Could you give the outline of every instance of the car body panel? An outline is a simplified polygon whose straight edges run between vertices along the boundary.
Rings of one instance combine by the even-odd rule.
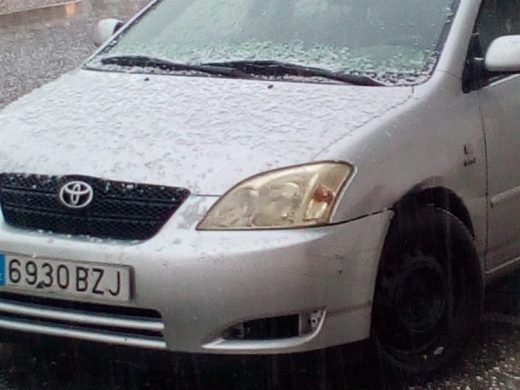
[[[486,134],[488,157],[490,206],[489,211],[489,266],[493,268],[499,266],[506,260],[510,260],[519,256],[520,252],[520,194],[520,170],[512,168],[516,166],[520,149],[520,130],[518,124],[520,120],[520,76],[512,76],[495,82],[479,90],[478,93]]]
[[[355,166],[361,167],[347,191],[335,217],[337,221],[348,220],[393,206],[407,194],[430,188],[440,187],[452,190],[461,198],[469,211],[474,225],[478,251],[483,256],[486,246],[487,220],[487,208],[486,191],[487,181],[485,141],[477,97],[475,93],[463,94],[460,80],[444,72],[436,72],[429,82],[414,89],[414,97],[410,101],[352,133],[346,138],[336,142],[318,157],[332,159],[346,154]],[[465,145],[471,145],[474,161],[468,164],[469,159],[465,152]]]
[[[116,241],[85,239],[42,233],[29,233],[12,228],[0,219],[0,247],[4,252],[21,253],[47,259],[86,261],[101,264],[111,263],[132,267],[135,277],[135,294],[133,300],[123,305],[159,310],[165,325],[164,336],[168,349],[191,352],[246,353],[268,353],[297,352],[335,344],[339,340],[346,343],[364,339],[369,336],[371,309],[380,250],[393,212],[388,211],[351,223],[313,229],[254,232],[222,232],[194,231],[194,227],[172,219],[152,240],[136,244],[126,244]],[[261,343],[223,343],[220,335],[229,325],[249,319],[286,315],[316,309],[326,309],[328,319],[318,334],[307,337]],[[213,198],[191,198],[178,210],[182,215],[190,208],[190,213],[203,215],[214,202]],[[5,291],[18,292],[13,288],[4,288]],[[36,292],[31,295],[49,296]],[[92,301],[83,297],[75,300]],[[358,238],[348,240],[343,237]]]
[[[410,99],[412,90],[408,87],[378,89],[340,85],[288,82],[269,83],[264,81],[97,72],[80,69],[18,100],[0,114],[3,141],[0,147],[0,165],[3,171],[59,175],[71,173],[134,182],[175,186],[189,188],[192,193],[204,195],[221,195],[239,182],[253,175],[277,168],[309,162],[334,139],[342,136]],[[26,143],[26,139],[38,139],[33,143]]]

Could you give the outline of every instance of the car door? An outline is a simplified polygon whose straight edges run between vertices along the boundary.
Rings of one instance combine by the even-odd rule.
[[[488,270],[495,268],[520,256],[520,90],[520,75],[496,75],[489,78],[477,92],[479,98],[486,139],[488,164],[488,248],[486,266]],[[493,40],[502,35],[520,34],[520,0],[485,0],[482,5],[475,32],[475,36],[478,41],[480,56],[484,55]]]

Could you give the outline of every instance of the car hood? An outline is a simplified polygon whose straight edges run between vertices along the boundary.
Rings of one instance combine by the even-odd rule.
[[[77,70],[23,97],[0,112],[0,172],[34,173],[52,175],[77,174],[124,181],[185,187],[199,195],[220,195],[238,182],[250,176],[276,168],[311,162],[329,146],[349,133],[406,101],[412,95],[412,87],[381,88],[294,82],[277,82],[201,77],[130,74]]]

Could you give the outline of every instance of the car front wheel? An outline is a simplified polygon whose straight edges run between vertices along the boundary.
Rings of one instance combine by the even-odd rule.
[[[457,358],[468,344],[479,320],[483,299],[482,274],[470,231],[456,218],[444,210],[425,206],[406,213],[398,212],[392,223],[383,252],[375,294],[372,329],[376,350],[384,365],[394,374],[408,378],[428,376],[443,368]]]

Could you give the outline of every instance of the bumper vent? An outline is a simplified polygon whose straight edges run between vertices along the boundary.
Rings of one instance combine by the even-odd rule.
[[[75,235],[86,235],[94,237],[127,240],[145,240],[154,236],[172,216],[190,194],[188,189],[111,181],[82,176],[56,176],[11,174],[0,174],[0,202],[5,221],[11,226],[24,229],[41,230],[55,233]],[[70,190],[63,195],[65,186]],[[77,196],[73,197],[76,190]]]
[[[65,301],[53,299],[41,298],[9,293],[0,293],[0,328],[17,331],[100,342],[153,349],[165,349],[166,345],[163,335],[164,326],[160,313],[153,310],[121,307],[87,303]]]

